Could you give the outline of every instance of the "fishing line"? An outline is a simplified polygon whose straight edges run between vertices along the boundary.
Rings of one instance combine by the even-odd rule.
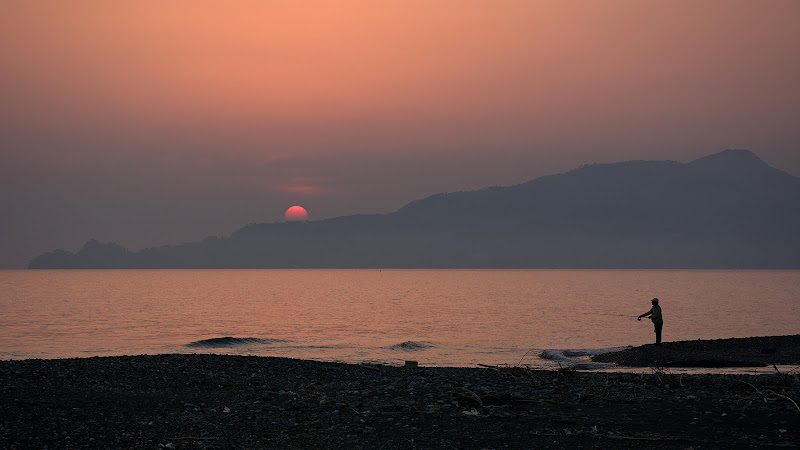
[[[517,366],[519,366],[521,363],[530,352],[535,350],[535,348],[532,348],[526,352],[519,361],[516,365]]]
[[[636,315],[620,314],[608,313],[586,312],[581,311],[577,311],[575,312],[571,312],[569,313],[570,315],[575,314],[594,315],[613,316],[618,317],[635,318],[640,317]]]
[[[611,316],[615,317],[632,318],[639,318],[639,315],[618,314],[612,313],[600,313],[592,312],[577,311],[569,313],[572,314],[596,315]],[[526,352],[520,359],[516,365],[519,366],[522,362],[532,351],[536,350],[536,348],[532,348]]]

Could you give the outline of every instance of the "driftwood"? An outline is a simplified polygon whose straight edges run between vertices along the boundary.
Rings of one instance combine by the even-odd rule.
[[[451,393],[451,398],[457,400],[460,404],[467,405],[474,405],[482,407],[489,406],[507,406],[528,405],[541,402],[539,398],[526,397],[507,393],[503,394],[489,394],[481,396],[466,388],[462,388],[462,392],[455,391]]]

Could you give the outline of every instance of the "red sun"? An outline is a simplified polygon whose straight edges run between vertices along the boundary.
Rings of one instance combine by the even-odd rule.
[[[284,215],[287,221],[304,221],[308,219],[308,213],[305,208],[296,205],[287,209]]]

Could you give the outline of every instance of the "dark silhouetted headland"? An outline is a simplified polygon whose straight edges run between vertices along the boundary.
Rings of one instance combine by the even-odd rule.
[[[563,174],[544,176],[516,186],[492,187],[476,191],[437,194],[408,204],[392,214],[347,216],[320,221],[250,224],[224,238],[211,237],[202,241],[131,252],[115,244],[106,244],[91,240],[76,253],[58,250],[40,255],[29,263],[30,268],[595,268],[800,268],[800,179],[770,166],[748,150],[727,150],[686,164],[672,161],[640,161],[587,165]]]

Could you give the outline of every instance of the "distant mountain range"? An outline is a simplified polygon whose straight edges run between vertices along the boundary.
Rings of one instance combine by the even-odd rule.
[[[29,263],[31,269],[62,268],[795,268],[800,268],[800,179],[770,166],[748,150],[728,150],[684,164],[672,161],[637,161],[583,166],[563,174],[543,176],[516,186],[491,187],[476,191],[437,194],[413,202],[390,214],[345,216],[321,221],[249,224],[225,238],[210,237],[202,241],[130,251],[118,245],[90,240],[76,253],[58,250],[40,255]]]

